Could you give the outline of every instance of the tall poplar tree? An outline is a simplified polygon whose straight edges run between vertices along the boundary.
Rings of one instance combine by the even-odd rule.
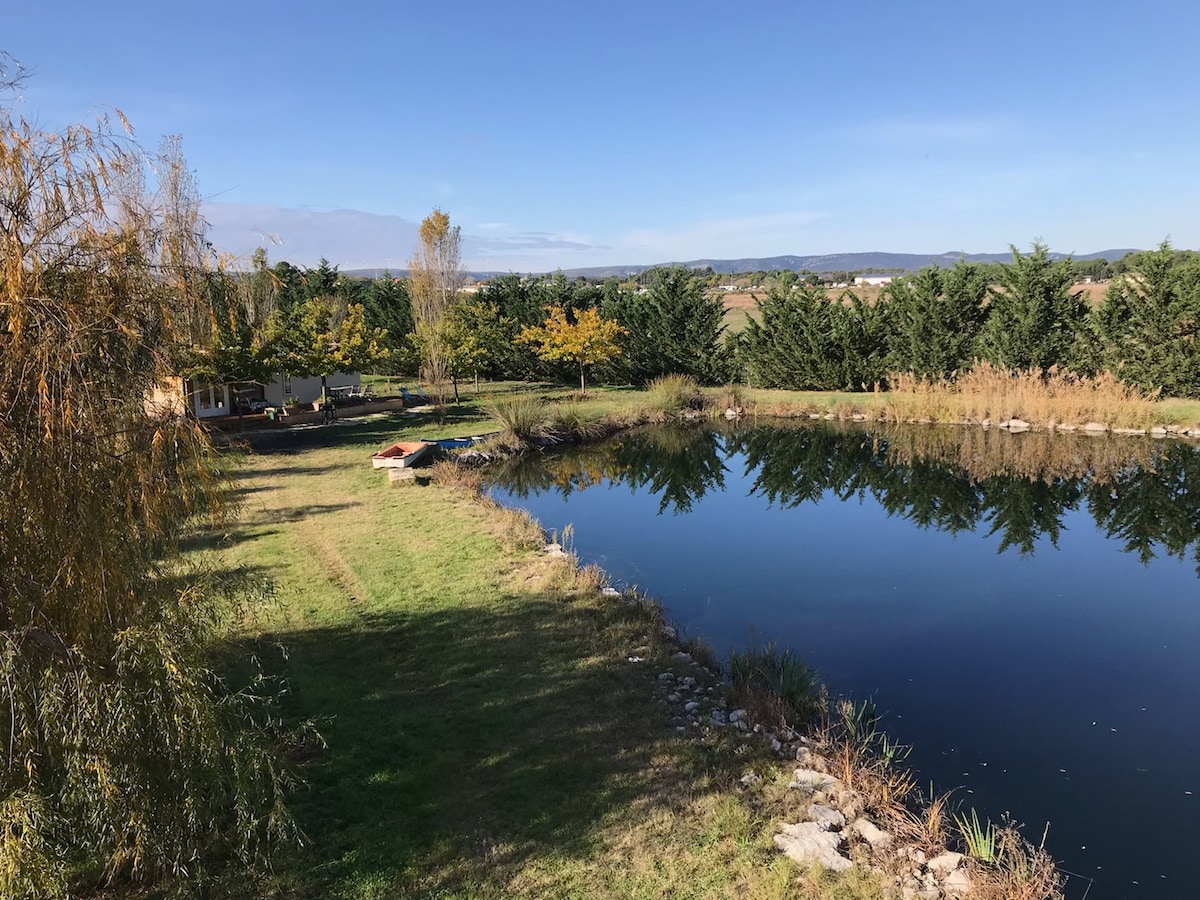
[[[445,384],[449,374],[449,353],[443,333],[443,321],[461,286],[463,275],[461,263],[461,228],[450,224],[449,215],[436,207],[421,223],[418,233],[419,242],[409,263],[409,288],[415,331],[421,355],[421,376],[434,389],[440,405],[445,403]]]

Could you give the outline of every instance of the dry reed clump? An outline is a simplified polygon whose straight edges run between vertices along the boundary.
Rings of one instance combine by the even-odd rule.
[[[534,550],[545,545],[545,534],[539,522],[523,510],[506,507],[492,503],[496,514],[494,530],[506,550],[510,552]]]
[[[439,460],[428,468],[429,477],[434,483],[445,486],[464,490],[475,496],[481,496],[484,491],[485,482],[482,475],[477,469],[465,467],[452,460]]]
[[[895,835],[903,846],[923,851],[928,857],[956,847],[967,854],[973,897],[988,900],[1061,900],[1063,880],[1048,852],[1027,842],[1013,823],[1006,821],[999,826],[954,814],[949,793],[923,798],[906,763],[910,748],[895,742],[880,728],[875,707],[870,701],[855,702],[839,699],[825,719],[810,729],[811,744],[818,752],[816,765],[840,781],[851,792],[838,801],[850,817],[865,811]],[[734,656],[730,666],[731,676],[745,706],[779,730],[796,724],[795,701],[786,701],[771,685],[784,680],[769,674],[790,668],[778,648],[768,647]],[[900,879],[913,876],[912,862],[906,853],[875,859],[877,869]],[[820,688],[810,673],[798,680],[810,701],[816,703]]]
[[[840,421],[851,419],[857,415],[866,415],[863,411],[857,404],[850,402],[843,401],[835,403],[829,407],[828,412]]]
[[[927,418],[935,421],[990,420],[995,423],[1015,418],[1043,426],[1096,422],[1119,427],[1144,427],[1154,421],[1158,392],[1146,395],[1122,383],[1107,371],[1091,378],[1056,368],[1016,371],[979,361],[971,370],[953,379],[924,379],[908,373],[895,373],[889,376],[891,387],[888,399],[889,416],[898,420]]]
[[[710,413],[716,415],[724,415],[727,409],[732,409],[739,412],[745,412],[751,405],[744,392],[739,386],[731,384],[708,395],[706,404]]]

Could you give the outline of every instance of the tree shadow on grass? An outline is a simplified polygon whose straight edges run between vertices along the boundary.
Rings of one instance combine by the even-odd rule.
[[[242,528],[227,530],[212,528],[206,528],[190,533],[179,541],[179,550],[184,553],[206,552],[226,550],[248,541],[253,541],[265,536],[279,534],[279,529],[269,528],[252,531]]]
[[[418,896],[460,891],[498,893],[529,860],[586,856],[601,839],[602,830],[625,815],[696,797],[697,779],[732,760],[697,741],[680,740],[668,723],[666,706],[651,699],[660,669],[626,662],[622,656],[595,657],[595,634],[609,630],[624,604],[572,603],[548,597],[521,597],[469,608],[372,615],[358,626],[275,633],[262,638],[287,646],[288,715],[297,719],[329,717],[320,727],[329,745],[323,757],[303,767],[308,786],[295,797],[294,807],[312,845],[280,867],[301,897],[351,892],[369,883],[389,896]]]

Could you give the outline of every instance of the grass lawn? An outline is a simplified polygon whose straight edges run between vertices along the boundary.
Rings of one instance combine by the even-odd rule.
[[[243,623],[238,638],[286,680],[285,715],[293,721],[314,720],[327,743],[298,766],[307,783],[291,801],[309,845],[281,854],[270,882],[253,891],[291,897],[870,897],[883,896],[872,879],[854,874],[837,878],[798,871],[771,846],[775,823],[802,805],[759,742],[722,733],[680,738],[668,717],[660,671],[691,672],[688,664],[669,659],[653,621],[638,604],[601,597],[594,581],[533,548],[528,522],[445,484],[390,486],[385,473],[370,468],[368,454],[394,440],[478,433],[488,429],[477,407],[467,402],[440,428],[430,415],[407,413],[262,435],[239,469],[237,487],[245,504],[238,527],[223,537],[223,564],[257,570],[277,582],[278,604]],[[588,402],[600,410],[627,408],[631,398],[617,390],[593,392]],[[743,788],[737,780],[751,770],[766,777],[756,789]]]

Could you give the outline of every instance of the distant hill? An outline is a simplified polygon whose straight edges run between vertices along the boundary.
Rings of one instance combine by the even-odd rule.
[[[375,268],[365,268],[341,270],[341,274],[351,278],[366,278],[373,279],[381,276],[386,272],[396,278],[406,278],[409,272],[404,268],[394,268],[386,269],[382,267]],[[487,280],[502,275],[509,274],[507,270],[503,271],[470,271],[465,274],[477,281]]]
[[[879,252],[866,252],[803,256],[790,255],[762,258],[722,259],[700,259],[683,262],[661,263],[655,265],[681,265],[691,268],[711,268],[715,272],[725,274],[743,272],[780,270],[822,272],[880,269],[897,272],[918,270],[932,264],[948,267],[960,260],[971,262],[1001,262],[1011,260],[1012,252],[968,254],[959,250],[938,254],[910,254]],[[635,275],[656,266],[650,265],[594,267],[564,270],[564,274],[569,276],[604,277]],[[1051,253],[1052,258],[1061,259],[1068,256],[1080,260],[1103,258],[1113,262],[1134,251],[1130,249],[1115,249],[1082,254]]]
[[[715,272],[723,274],[780,270],[821,272],[842,271],[852,272],[873,269],[895,272],[912,272],[935,263],[943,267],[950,267],[960,260],[971,262],[1002,262],[1012,260],[1011,252],[968,254],[960,250],[937,254],[911,254],[880,252],[866,252],[803,256],[789,255],[761,258],[721,259],[699,259],[682,262],[665,262],[648,265],[616,265],[562,270],[564,275],[594,278],[633,276],[658,266],[677,265],[698,269],[710,268]],[[1102,258],[1112,262],[1136,250],[1129,249],[1113,249],[1083,254],[1051,253],[1053,259],[1073,258],[1079,260]],[[346,276],[373,278],[383,274],[383,268],[345,270]],[[508,273],[496,271],[470,271],[468,275],[477,280],[484,280]],[[396,277],[406,276],[406,269],[392,269],[391,274]]]

